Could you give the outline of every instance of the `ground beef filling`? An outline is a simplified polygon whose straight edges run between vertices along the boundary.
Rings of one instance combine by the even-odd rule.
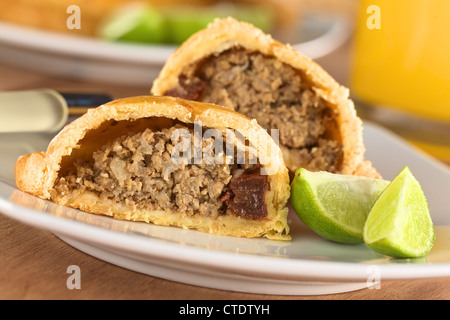
[[[266,56],[258,52],[250,52],[244,49],[232,48],[216,56],[212,56],[194,65],[187,67],[179,77],[179,86],[168,91],[164,94],[200,101],[215,103],[237,111],[252,119],[256,119],[261,126],[268,129],[279,129],[279,139],[280,145],[298,154],[305,168],[312,170],[326,170],[332,172],[338,172],[342,156],[342,147],[338,141],[327,139],[327,126],[334,122],[331,110],[321,98],[317,96],[298,71],[272,57]]]
[[[123,136],[97,150],[90,161],[76,161],[72,169],[57,179],[52,196],[61,198],[78,193],[89,191],[99,194],[102,199],[111,199],[117,202],[125,203],[133,209],[142,208],[153,210],[171,210],[185,213],[190,216],[197,214],[214,218],[222,214],[234,214],[249,219],[262,219],[268,214],[265,202],[265,196],[268,189],[267,177],[260,174],[260,164],[228,164],[225,160],[220,164],[206,164],[203,160],[200,164],[176,163],[172,160],[172,150],[180,141],[172,141],[172,133],[177,129],[189,130],[193,138],[193,130],[181,125],[176,126],[158,131],[147,130],[143,132]],[[201,142],[203,149],[213,142],[212,138]]]

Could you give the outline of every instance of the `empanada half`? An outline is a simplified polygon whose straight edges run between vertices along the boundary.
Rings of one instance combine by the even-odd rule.
[[[179,47],[167,60],[151,89],[153,95],[170,95],[198,101],[215,103],[239,112],[257,121],[265,129],[279,129],[279,144],[283,152],[285,162],[291,173],[301,166],[313,171],[324,170],[336,173],[380,177],[379,173],[365,157],[365,149],[362,133],[362,124],[349,97],[348,89],[340,85],[316,63],[288,45],[282,44],[248,23],[239,22],[232,18],[217,19],[205,29],[195,34]]]
[[[106,215],[121,219],[150,222],[160,225],[173,226],[216,234],[243,237],[266,237],[272,239],[289,239],[286,206],[290,191],[288,171],[284,163],[281,151],[267,132],[254,121],[238,113],[216,105],[169,97],[141,96],[116,100],[91,110],[65,127],[50,143],[46,151],[22,156],[17,160],[15,170],[17,187],[21,190],[44,199],[49,199],[61,205],[77,208],[90,213]]]

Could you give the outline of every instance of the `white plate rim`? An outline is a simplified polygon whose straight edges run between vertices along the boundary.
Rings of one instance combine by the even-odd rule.
[[[126,45],[119,43],[111,42],[86,36],[76,35],[69,35],[62,33],[38,29],[17,25],[11,23],[0,21],[0,42],[33,50],[51,52],[57,54],[72,56],[76,56],[82,58],[92,58],[102,60],[104,59],[127,63],[158,64],[164,63],[168,56],[175,50],[176,46],[164,45],[143,45],[127,43]]]

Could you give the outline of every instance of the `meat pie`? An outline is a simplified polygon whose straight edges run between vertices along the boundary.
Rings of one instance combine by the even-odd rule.
[[[289,239],[286,204],[290,193],[288,171],[284,163],[281,151],[267,132],[256,123],[241,114],[216,105],[169,97],[142,96],[116,100],[91,110],[67,126],[51,141],[46,152],[38,152],[20,157],[16,164],[16,182],[19,189],[41,198],[51,200],[58,204],[75,208],[91,213],[111,216],[120,219],[150,222],[154,224],[194,229],[215,234],[245,237],[266,237],[272,239]]]
[[[280,146],[288,169],[293,172],[300,166],[314,171],[323,170],[336,173],[362,175],[373,177],[380,177],[370,162],[364,159],[365,150],[362,137],[362,124],[356,113],[347,89],[341,86],[318,65],[310,59],[288,45],[283,45],[249,24],[228,18],[216,20],[205,29],[195,34],[183,44],[170,56],[153,85],[151,91],[153,95],[168,95],[218,104],[241,113],[252,119],[256,119],[261,126],[267,129],[278,129]]]

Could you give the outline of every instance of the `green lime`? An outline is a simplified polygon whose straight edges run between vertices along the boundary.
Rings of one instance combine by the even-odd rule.
[[[167,37],[165,25],[165,19],[162,13],[151,6],[133,3],[122,6],[115,11],[103,21],[98,31],[100,36],[104,39],[114,41],[123,41],[145,43],[161,43],[165,41]]]
[[[267,32],[272,29],[274,18],[273,13],[266,8],[261,6],[231,5],[222,5],[207,7],[186,7],[172,8],[163,12],[167,22],[167,30],[169,42],[176,44],[181,44],[193,34],[203,29],[216,18],[224,18],[230,16],[238,20],[248,22]]]
[[[207,9],[188,8],[180,9],[169,10],[165,12],[165,16],[167,23],[167,28],[168,38],[170,43],[179,44],[183,43],[186,40],[193,34],[207,27],[208,24],[213,21],[216,16],[217,16],[215,12]]]
[[[426,198],[422,189],[419,183],[412,174],[409,168],[405,167],[392,181],[386,189],[380,196],[374,205],[367,219],[364,229],[364,241],[368,247],[377,252],[393,257],[407,258],[416,257],[420,257],[429,252],[433,244],[434,238],[434,230]]]
[[[383,180],[356,176],[335,174],[323,171],[313,172],[301,168],[296,171],[294,180],[291,185],[291,203],[299,218],[310,228],[325,239],[343,243],[362,243],[364,225],[368,215],[377,198],[390,182]]]

